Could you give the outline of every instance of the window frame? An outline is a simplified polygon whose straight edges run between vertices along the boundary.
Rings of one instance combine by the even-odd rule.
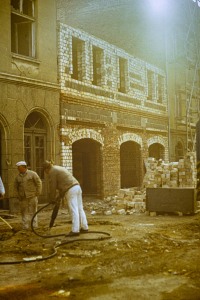
[[[31,14],[25,14],[23,10],[23,5],[26,0],[19,0],[19,10],[18,8],[14,8],[11,2],[11,49],[12,53],[32,58],[36,58],[36,27],[35,8],[35,0],[31,0],[32,4],[31,10]],[[24,30],[23,32],[19,30],[20,25],[24,24],[26,23],[31,28],[27,28],[27,32],[29,32],[28,36],[28,40],[26,44],[28,50],[27,53],[25,48],[25,53],[23,53],[24,48],[18,49],[20,48],[19,43],[21,37],[23,39]],[[13,19],[15,18],[16,20]],[[17,21],[18,18],[18,23]],[[28,42],[28,47],[27,45]]]

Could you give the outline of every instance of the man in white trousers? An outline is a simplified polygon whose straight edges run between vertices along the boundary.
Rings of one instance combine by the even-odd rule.
[[[88,232],[88,224],[85,212],[84,212],[82,200],[82,191],[79,183],[77,179],[64,167],[53,165],[50,161],[46,161],[43,165],[44,171],[48,175],[49,187],[49,202],[55,202],[56,196],[56,192],[59,191],[59,195],[62,199],[64,196],[67,200],[69,210],[72,220],[72,229],[67,236],[78,236],[81,232],[83,233]]]

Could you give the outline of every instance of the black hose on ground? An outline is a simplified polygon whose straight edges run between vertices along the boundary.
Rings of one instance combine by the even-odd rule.
[[[34,262],[43,261],[49,259],[53,257],[57,254],[57,250],[56,247],[53,247],[53,252],[49,255],[45,257],[41,256],[34,257],[30,258],[24,258],[23,260],[9,261],[0,261],[0,265],[15,264],[27,263]]]
[[[97,238],[81,238],[71,239],[73,237],[65,234],[53,235],[41,235],[36,232],[33,226],[34,219],[40,211],[44,209],[50,205],[52,203],[48,203],[39,209],[33,216],[31,222],[31,228],[34,233],[35,234],[43,238],[49,238],[61,236],[70,237],[70,239],[71,240],[66,240],[61,242],[55,246],[53,248],[53,252],[49,255],[45,257],[39,256],[31,258],[24,258],[23,260],[11,261],[0,261],[0,265],[13,264],[28,263],[33,262],[37,262],[49,259],[53,257],[57,254],[57,248],[62,246],[66,244],[69,244],[75,242],[86,241],[90,241],[94,240],[99,241],[111,238],[111,236],[109,233],[102,231],[90,231],[82,233],[85,234],[83,235],[93,233],[97,234],[101,234],[105,235]]]
[[[47,238],[56,237],[62,236],[65,234],[51,235],[42,235],[37,232],[36,231],[34,228],[33,224],[34,220],[37,215],[37,214],[50,205],[52,204],[50,203],[49,203],[45,205],[36,211],[36,212],[33,216],[31,222],[31,228],[34,234],[38,236],[43,238]]]
[[[49,235],[42,235],[35,231],[34,226],[33,228],[33,223],[35,218],[39,212],[40,212],[51,204],[52,203],[49,203],[45,205],[38,210],[33,216],[31,222],[31,228],[34,233],[38,236],[42,237],[43,238],[50,238],[62,236],[68,237],[68,235],[66,234]],[[106,232],[102,231],[89,231],[84,233],[85,234],[94,233],[106,235],[108,239],[109,237],[110,239],[110,234]]]

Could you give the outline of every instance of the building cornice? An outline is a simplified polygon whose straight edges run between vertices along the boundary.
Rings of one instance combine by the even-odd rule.
[[[0,72],[0,82],[12,83],[20,85],[23,85],[31,87],[39,87],[45,89],[51,90],[60,91],[60,87],[59,84],[51,82],[41,80],[19,76],[7,73]]]

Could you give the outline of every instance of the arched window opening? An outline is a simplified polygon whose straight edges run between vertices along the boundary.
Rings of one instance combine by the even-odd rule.
[[[45,178],[44,177],[42,166],[45,159],[46,149],[46,127],[43,120],[42,116],[37,112],[32,112],[27,118],[25,122],[24,137],[24,145],[25,159],[27,163],[28,167],[37,172],[41,179]]]
[[[156,159],[157,160],[161,159],[164,160],[164,156],[165,150],[164,146],[158,143],[155,143],[149,146],[149,148],[148,153],[149,151],[149,157],[152,157]]]

